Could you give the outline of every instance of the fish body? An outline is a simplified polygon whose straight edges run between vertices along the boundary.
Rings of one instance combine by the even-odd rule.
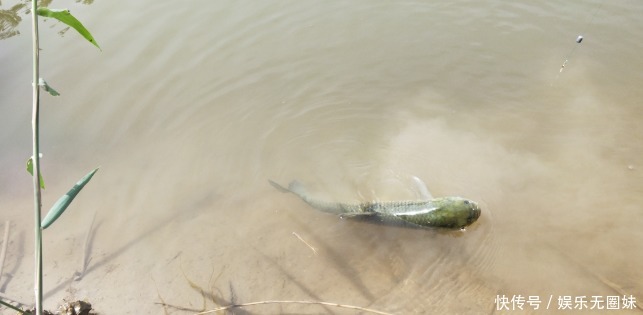
[[[374,218],[386,223],[408,225],[417,227],[436,228],[461,229],[473,223],[479,218],[481,211],[479,206],[473,201],[460,197],[443,197],[426,200],[380,201],[357,203],[351,203],[331,202],[310,197],[301,183],[294,181],[286,188],[270,180],[271,185],[283,192],[290,192],[296,195],[311,206],[322,211],[339,215],[343,217]]]

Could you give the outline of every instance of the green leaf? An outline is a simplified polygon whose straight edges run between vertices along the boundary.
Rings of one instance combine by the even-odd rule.
[[[76,196],[82,189],[91,179],[98,170],[98,168],[96,168],[81,179],[64,195],[54,204],[47,214],[43,220],[41,224],[42,229],[45,229],[55,222],[62,214],[67,208]]]
[[[54,18],[75,29],[86,39],[95,46],[100,49],[98,44],[88,30],[83,26],[81,22],[76,19],[70,12],[69,10],[65,9],[59,10],[55,9],[51,9],[44,7],[40,7],[36,10],[39,16]]]
[[[53,96],[59,96],[60,94],[54,89],[48,85],[46,81],[42,78],[39,78],[39,82],[38,85]]]
[[[33,177],[33,159],[31,156],[27,161],[26,165],[26,169]],[[40,173],[39,176],[40,187],[43,189],[45,189],[45,184],[42,175],[42,173]]]

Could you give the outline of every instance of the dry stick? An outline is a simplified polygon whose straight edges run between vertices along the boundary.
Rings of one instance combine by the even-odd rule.
[[[196,313],[196,315],[208,314],[220,311],[238,307],[242,307],[258,305],[273,304],[298,304],[321,305],[330,306],[357,310],[376,314],[387,315],[393,315],[393,314],[370,309],[349,305],[335,303],[312,301],[290,301],[286,300],[282,301],[276,300],[269,300],[267,301],[263,301],[230,305],[209,310],[204,312]]]
[[[295,232],[293,232],[291,233],[295,236],[311,249],[316,256],[317,254],[317,252],[315,248],[308,243]]]
[[[182,311],[198,312],[198,310],[191,308],[178,306],[170,304],[164,303],[156,302],[153,304],[162,305],[164,308],[167,307],[177,310]]]
[[[205,310],[207,306],[207,303],[206,294],[205,290],[200,287],[189,279],[185,273],[182,267],[182,263],[180,263],[180,267],[183,275],[186,280],[189,284],[191,288],[195,290],[200,292],[203,300],[203,305],[202,310]]]
[[[1,280],[3,274],[3,270],[6,254],[7,246],[9,242],[9,238],[10,222],[8,219],[5,223],[5,228],[2,249],[0,253],[0,278]]]
[[[161,295],[157,285],[156,284],[156,283],[153,276],[151,276],[151,278],[154,284],[157,291],[157,295],[161,302],[160,304],[163,305],[165,315],[169,315],[167,308],[167,306],[164,300]]]

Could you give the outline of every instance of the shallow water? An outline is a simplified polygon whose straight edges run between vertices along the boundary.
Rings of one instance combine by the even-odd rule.
[[[41,119],[45,210],[90,168],[100,165],[101,169],[61,220],[45,231],[45,305],[51,309],[65,297],[87,299],[103,314],[156,314],[164,312],[160,302],[193,309],[204,308],[200,288],[216,297],[205,306],[268,300],[312,300],[354,305],[396,314],[455,313],[459,314],[582,312],[558,309],[557,297],[631,295],[643,301],[643,232],[638,225],[643,219],[643,131],[641,35],[643,5],[639,1],[585,2],[446,2],[302,1],[157,3],[149,1],[98,1],[89,6],[55,0],[51,7],[68,7],[92,32],[103,49],[101,53],[69,30],[62,38],[56,33],[64,27],[50,21],[42,22],[42,76],[63,95],[43,98]],[[32,301],[31,181],[22,168],[30,153],[30,53],[29,22],[18,26],[22,35],[0,41],[0,205],[2,221],[12,220],[11,241],[0,290],[18,300]],[[421,177],[435,196],[458,195],[478,201],[484,209],[480,220],[465,231],[410,230],[351,221],[316,211],[292,195],[279,193],[266,182],[269,178],[284,184],[298,178],[317,196],[338,201],[416,199],[411,176]],[[297,305],[264,305],[246,309],[238,313],[355,314],[344,308]],[[496,297],[538,296],[541,308],[498,310]],[[82,267],[86,238],[89,263],[81,281],[70,280]]]

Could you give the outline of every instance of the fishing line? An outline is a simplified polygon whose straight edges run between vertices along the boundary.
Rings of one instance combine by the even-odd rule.
[[[565,59],[554,81],[558,80],[560,75],[575,52],[580,45],[584,38],[582,34],[586,34],[589,28],[596,17],[600,11],[604,4],[604,2],[600,2],[597,6],[592,15],[587,23],[585,23],[585,27],[579,36],[578,35],[575,41],[576,42],[573,47],[570,51],[565,57]],[[553,81],[552,84],[553,86]]]

